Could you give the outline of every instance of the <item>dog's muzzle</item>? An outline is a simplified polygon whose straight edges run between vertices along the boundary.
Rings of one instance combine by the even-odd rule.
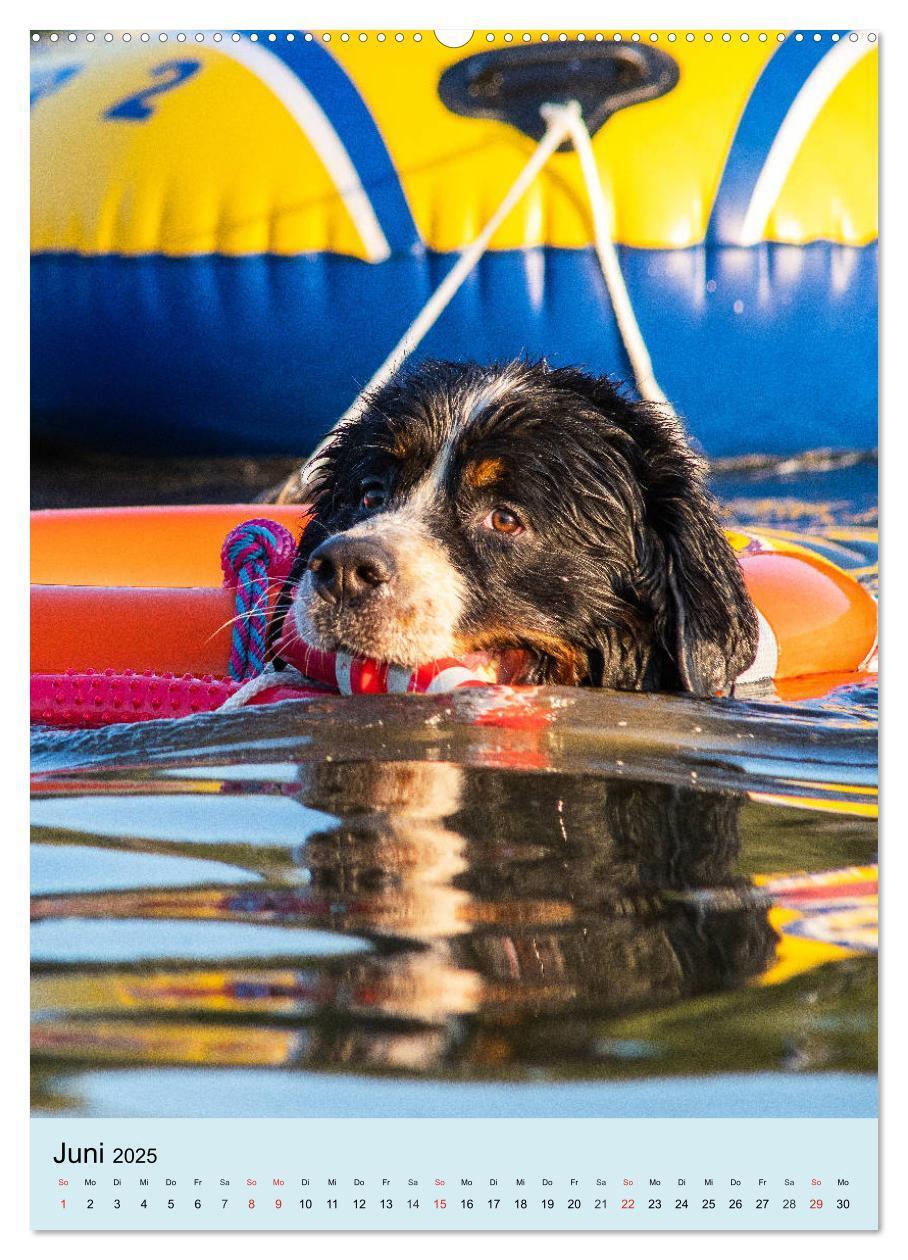
[[[390,582],[396,574],[395,560],[389,551],[380,544],[369,539],[338,536],[325,541],[312,553],[307,567],[311,574],[314,593],[329,604],[354,604],[376,593],[378,589]]]

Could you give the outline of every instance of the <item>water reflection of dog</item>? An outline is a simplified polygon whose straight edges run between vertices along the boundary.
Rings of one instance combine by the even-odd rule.
[[[371,913],[376,933],[401,939],[401,947],[370,962],[353,961],[342,989],[352,996],[340,1024],[330,1019],[311,1042],[306,1058],[311,1063],[428,1071],[518,1059],[540,1035],[557,1043],[563,1020],[602,1036],[598,1019],[740,987],[764,970],[773,956],[776,937],[762,907],[747,898],[724,898],[721,910],[671,896],[684,889],[747,889],[748,884],[732,872],[739,845],[740,796],[681,787],[578,776],[476,770],[428,763],[323,764],[304,768],[300,794],[305,804],[337,815],[337,825],[310,838],[296,854],[315,892],[330,893],[339,924],[362,933]]]

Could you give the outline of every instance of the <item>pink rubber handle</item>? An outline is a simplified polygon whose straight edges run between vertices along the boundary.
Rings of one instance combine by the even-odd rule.
[[[117,723],[181,717],[217,709],[240,685],[232,681],[208,676],[123,672],[108,670],[101,673],[72,671],[65,674],[33,674],[31,678],[31,721],[52,726],[87,728]]]

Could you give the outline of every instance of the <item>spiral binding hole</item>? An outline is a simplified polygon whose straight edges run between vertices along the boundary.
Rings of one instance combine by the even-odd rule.
[[[538,42],[603,41],[640,43],[644,41],[655,44],[665,40],[673,45],[682,38],[686,43],[729,44],[737,38],[741,43],[749,43],[753,37],[763,44],[773,38],[780,44],[791,38],[797,43],[830,41],[837,44],[843,37],[837,32],[773,32],[723,32],[717,36],[711,31],[677,33],[633,32],[628,36],[620,32],[562,32],[552,33],[544,31],[534,35]],[[73,31],[31,31],[31,44],[94,43],[100,38],[108,45],[118,39],[125,44],[136,40],[147,44],[156,36],[159,43],[167,43],[172,37],[179,43],[193,42],[202,44],[208,41],[218,44],[227,39],[238,43],[243,37],[237,32],[147,32],[123,32],[117,37],[113,32]],[[529,32],[482,32],[439,29],[431,32],[437,42],[450,49],[461,49],[478,39],[485,43],[533,42],[534,34]],[[354,40],[364,44],[372,37],[379,43],[405,44],[409,38],[415,43],[423,42],[424,32],[334,32],[323,31],[317,36],[308,30],[301,35],[307,43],[317,38],[324,43],[340,42],[346,44]],[[299,32],[249,33],[249,41],[273,44],[283,40],[293,43]],[[847,37],[852,43],[863,39],[872,44],[878,41],[878,33],[850,31]]]

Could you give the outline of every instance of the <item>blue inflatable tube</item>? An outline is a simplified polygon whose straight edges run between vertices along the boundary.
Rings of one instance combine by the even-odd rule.
[[[533,143],[505,121],[457,117],[438,98],[438,77],[472,49],[453,51],[426,40],[395,50],[374,43],[328,49],[299,32],[275,53],[253,38],[162,53],[160,47],[86,48],[36,58],[33,124],[32,431],[41,438],[104,450],[193,454],[304,454],[344,411],[474,236],[533,149]],[[671,47],[679,82],[662,98],[616,114],[595,137],[597,164],[613,200],[619,256],[631,301],[660,384],[708,454],[789,453],[817,446],[864,448],[876,445],[877,308],[875,56],[826,32],[821,46],[788,38],[779,46]],[[596,258],[574,153],[558,154],[418,349],[417,356],[494,360],[524,354],[629,379],[630,367]]]

